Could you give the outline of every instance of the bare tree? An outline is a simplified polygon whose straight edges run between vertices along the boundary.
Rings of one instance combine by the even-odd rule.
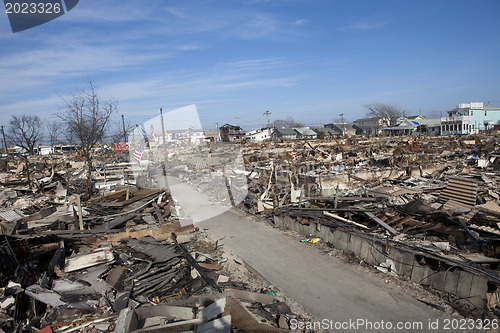
[[[19,146],[27,150],[30,155],[34,155],[34,149],[36,145],[42,138],[42,132],[41,128],[42,124],[42,120],[37,116],[24,114],[18,117],[13,115],[10,121],[10,125],[8,137],[10,141]]]
[[[53,153],[54,147],[57,143],[58,145],[59,140],[59,136],[61,127],[61,123],[57,121],[51,121],[46,124],[46,125],[50,140],[50,145]]]
[[[59,117],[66,128],[67,136],[71,143],[80,145],[81,153],[87,164],[88,172],[88,184],[87,189],[90,196],[92,190],[91,185],[91,176],[93,155],[94,147],[104,138],[110,118],[117,107],[117,101],[111,100],[101,100],[98,95],[95,85],[89,79],[89,85],[88,89],[78,89],[76,93],[69,99],[63,99],[64,103],[57,116]]]
[[[273,121],[273,127],[278,128],[286,128],[303,127],[303,125],[295,121],[293,117],[290,116],[283,120],[277,120]]]
[[[383,118],[390,126],[394,126],[398,118],[402,116],[403,110],[401,107],[395,105],[379,103],[374,104],[370,104],[364,105],[369,111],[368,116]]]

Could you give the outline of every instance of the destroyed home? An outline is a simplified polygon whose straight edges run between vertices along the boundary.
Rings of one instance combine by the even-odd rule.
[[[226,124],[222,126],[221,126],[219,130],[220,130],[220,134],[222,142],[240,142],[240,141],[245,139],[245,133],[240,126],[230,125],[231,124]]]

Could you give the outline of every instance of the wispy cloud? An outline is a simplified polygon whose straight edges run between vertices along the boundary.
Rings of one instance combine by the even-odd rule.
[[[364,19],[358,20],[340,28],[339,29],[340,31],[345,32],[350,32],[365,31],[369,30],[378,29],[390,23],[390,21],[385,19],[373,18],[369,19]]]

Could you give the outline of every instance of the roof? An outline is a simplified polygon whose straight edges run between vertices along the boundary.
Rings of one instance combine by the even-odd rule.
[[[349,131],[354,131],[356,130],[353,126],[352,124],[344,123],[336,123],[332,124],[328,124],[330,125],[332,129],[334,129],[340,132]]]
[[[295,130],[300,134],[304,136],[315,136],[317,133],[311,129],[306,127],[302,127],[304,128],[296,128]]]
[[[205,132],[205,137],[209,137],[218,138],[220,137],[220,133],[217,131],[209,131]]]
[[[410,129],[414,129],[418,127],[418,123],[411,121],[409,121],[405,119],[405,120],[398,125],[393,127],[384,128],[384,130],[399,130]]]
[[[243,129],[239,126],[237,126],[229,124],[226,124],[221,126],[220,125],[220,129],[226,129],[237,130],[239,131]]]
[[[317,133],[318,133],[322,132],[326,134],[337,135],[341,134],[340,132],[334,129],[330,128],[317,128],[313,130]]]
[[[294,129],[288,128],[276,128],[276,132],[277,132],[282,135],[297,135],[297,133]]]
[[[421,125],[425,125],[429,127],[432,127],[441,126],[441,120],[439,119],[422,119],[417,122]]]

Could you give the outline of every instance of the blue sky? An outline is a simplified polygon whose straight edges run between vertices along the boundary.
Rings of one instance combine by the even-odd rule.
[[[37,27],[12,34],[5,12],[0,14],[0,123],[7,125],[12,114],[33,113],[51,121],[63,98],[70,96],[90,78],[98,88],[101,96],[119,99],[118,120],[122,113],[130,123],[142,123],[158,115],[160,107],[170,110],[196,103],[205,130],[226,123],[237,123],[247,129],[262,126],[268,121],[263,114],[268,109],[271,113],[271,120],[289,117],[308,125],[333,122],[342,112],[349,121],[366,116],[365,103],[380,103],[398,104],[410,114],[434,114],[454,108],[458,103],[481,101],[500,106],[500,0],[413,1],[255,0],[240,1],[82,0],[75,8],[62,17]]]

